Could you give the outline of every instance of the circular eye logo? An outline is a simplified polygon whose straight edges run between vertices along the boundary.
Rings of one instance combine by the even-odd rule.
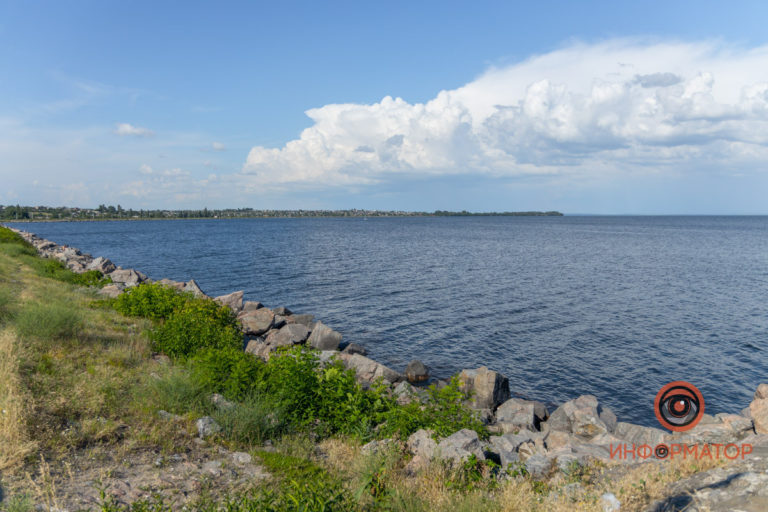
[[[705,405],[701,392],[693,385],[684,381],[675,381],[667,384],[660,389],[655,398],[654,411],[661,425],[669,430],[681,432],[691,429],[700,421],[704,413]]]

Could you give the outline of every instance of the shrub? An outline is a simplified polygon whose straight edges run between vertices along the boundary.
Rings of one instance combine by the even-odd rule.
[[[230,347],[221,350],[213,349],[204,349],[197,353],[191,363],[192,370],[194,377],[199,384],[213,392],[220,393],[230,399],[240,401],[251,395],[255,388],[263,368],[263,363],[253,355],[246,353],[239,349]]]
[[[171,288],[155,283],[145,283],[129,288],[116,299],[114,307],[118,311],[127,316],[139,316],[157,320],[166,319],[174,312],[180,309],[192,297],[186,294],[182,294]]]
[[[482,438],[487,438],[488,432],[486,428],[473,412],[463,403],[470,397],[460,389],[460,384],[457,378],[453,377],[448,385],[438,389],[433,383],[428,389],[429,397],[425,403],[413,402],[404,406],[392,407],[386,414],[386,423],[381,432],[385,435],[397,435],[405,439],[412,433],[420,429],[432,429],[436,436],[443,437],[465,428],[475,430]]]
[[[33,337],[58,340],[76,337],[81,331],[84,325],[80,314],[72,307],[60,304],[53,303],[51,304],[31,304],[20,311],[16,319],[16,324],[19,334],[23,337]]]
[[[234,314],[229,308],[208,299],[189,299],[163,323],[152,331],[154,349],[173,357],[187,357],[204,348],[215,348],[219,349],[238,348],[242,347],[242,336],[239,331]]]

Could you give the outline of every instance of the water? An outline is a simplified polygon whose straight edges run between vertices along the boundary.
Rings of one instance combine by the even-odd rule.
[[[703,392],[708,413],[737,412],[748,405],[758,383],[768,381],[768,217],[488,217],[470,218],[270,219],[15,224],[52,240],[112,259],[118,265],[140,269],[153,278],[196,279],[210,296],[245,289],[246,298],[311,314],[343,333],[345,340],[363,344],[373,358],[402,371],[411,358],[420,358],[440,377],[462,369],[486,365],[508,376],[514,394],[555,404],[589,392],[611,407],[622,420],[658,427],[652,411],[653,398],[660,387],[671,380],[689,380]]]

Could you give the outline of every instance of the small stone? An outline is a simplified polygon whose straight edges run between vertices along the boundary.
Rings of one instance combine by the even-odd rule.
[[[203,471],[212,475],[215,477],[219,477],[222,473],[222,461],[210,461],[203,464],[202,469]]]
[[[601,496],[600,500],[603,512],[615,512],[619,511],[621,507],[621,503],[613,493],[606,493]]]
[[[540,479],[546,477],[552,466],[552,461],[544,455],[538,454],[534,454],[526,459],[525,464],[526,470],[533,479]]]
[[[234,463],[241,465],[250,464],[252,461],[252,457],[250,454],[243,452],[234,452],[231,456]]]
[[[196,424],[198,435],[200,439],[204,439],[208,437],[217,433],[221,432],[221,427],[213,418],[209,416],[205,416],[197,420]]]
[[[429,373],[427,368],[421,361],[417,360],[412,360],[407,366],[405,372],[406,377],[408,381],[412,383],[416,383],[426,381],[429,377]]]

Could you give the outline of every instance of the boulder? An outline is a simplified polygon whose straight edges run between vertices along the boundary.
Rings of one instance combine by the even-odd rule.
[[[533,441],[533,438],[524,432],[520,434],[506,434],[499,436],[490,436],[488,450],[497,456],[499,463],[504,470],[510,464],[518,462],[520,458],[518,451],[520,446],[524,443]]]
[[[198,433],[199,438],[204,439],[221,431],[221,427],[213,418],[209,416],[205,416],[197,420],[196,425]]]
[[[242,312],[247,313],[255,311],[264,307],[263,304],[257,301],[245,301],[242,308]]]
[[[667,434],[661,429],[637,425],[624,422],[618,422],[614,434],[628,444],[642,445],[647,444],[654,447],[659,444],[664,442]]]
[[[273,325],[274,319],[274,315],[272,311],[266,308],[262,308],[249,312],[239,317],[243,330],[246,334],[258,336],[267,332]]]
[[[276,315],[284,316],[288,316],[292,315],[292,313],[288,308],[283,306],[281,306],[274,308],[273,311]]]
[[[395,386],[392,393],[396,400],[400,405],[404,405],[419,399],[418,396],[412,385],[406,381],[402,381]]]
[[[278,329],[286,325],[286,317],[284,316],[279,315],[275,314],[273,325],[273,329],[274,328]]]
[[[479,460],[485,460],[485,456],[477,434],[474,430],[463,429],[441,440],[437,445],[436,454],[440,458],[457,463],[461,463],[473,455]]]
[[[366,444],[361,447],[361,453],[364,455],[372,455],[386,452],[386,451],[392,447],[397,446],[397,442],[392,439],[383,439],[381,440],[374,440]]]
[[[355,369],[357,379],[363,382],[372,383],[380,378],[384,381],[391,384],[402,380],[402,376],[397,372],[373,360],[358,354],[350,354],[338,353],[347,368]]]
[[[753,400],[750,404],[749,408],[751,417],[754,424],[754,429],[757,434],[768,434],[768,384],[762,382],[758,387],[754,395]]]
[[[438,445],[432,436],[433,432],[430,430],[421,429],[410,435],[405,445],[413,456],[419,456],[423,457],[427,460],[431,460],[435,455]]]
[[[103,274],[108,274],[116,269],[115,265],[108,259],[101,257],[97,257],[89,263],[86,267],[87,270],[97,270]]]
[[[118,284],[109,284],[98,290],[98,293],[109,298],[115,298],[121,294],[123,290]]]
[[[359,344],[353,343],[349,343],[342,351],[343,353],[350,354],[359,354],[365,356],[367,355],[367,350]]]
[[[552,469],[552,460],[541,454],[533,454],[525,460],[525,469],[532,478],[537,479],[541,479],[546,477]]]
[[[133,269],[117,269],[108,274],[113,283],[118,283],[123,284],[126,286],[135,286],[146,280],[146,276],[144,276]]]
[[[174,289],[180,292],[183,291],[186,283],[182,282],[175,281],[165,278],[157,281],[157,283],[170,288]]]
[[[214,298],[215,301],[221,304],[229,307],[233,312],[237,314],[242,310],[243,306],[243,301],[244,291],[240,291],[232,292],[232,293]]]
[[[293,323],[299,323],[304,325],[311,329],[314,327],[315,323],[314,319],[314,315],[310,314],[294,314],[286,316],[286,323],[290,324]]]
[[[466,369],[461,371],[458,377],[463,391],[471,394],[471,403],[474,408],[481,409],[487,408],[494,409],[501,404],[510,398],[509,380],[502,375],[483,366],[479,368],[470,370]]]
[[[405,371],[405,375],[408,381],[412,383],[416,383],[426,381],[429,377],[429,373],[427,368],[421,361],[417,360],[412,360],[407,366]]]
[[[191,293],[196,297],[208,297],[201,289],[194,279],[188,281],[184,286],[183,291]]]
[[[211,402],[217,409],[224,410],[231,409],[236,404],[228,400],[222,395],[217,393],[213,393],[210,398]]]
[[[271,345],[280,346],[290,346],[303,343],[309,335],[309,329],[305,326],[301,324],[290,324],[284,326],[278,330],[274,331],[268,336],[266,342]]]
[[[591,395],[583,395],[562,405],[555,410],[547,421],[548,429],[569,432],[583,439],[588,440],[600,434],[610,433],[612,429],[600,418],[599,406],[597,398]],[[608,421],[615,420],[615,415],[610,414],[605,416]]]
[[[254,339],[249,341],[245,349],[245,352],[251,354],[260,358],[266,361],[269,360],[271,354],[276,348],[276,347],[269,345],[263,341],[256,339]]]
[[[548,414],[545,406],[539,402],[531,401],[518,398],[510,398],[498,407],[496,411],[496,423],[506,423],[531,430],[539,430],[541,422],[547,419]]]
[[[308,345],[319,350],[337,350],[343,336],[338,332],[328,327],[321,322],[317,322],[317,324],[312,328],[312,332],[307,341]]]

